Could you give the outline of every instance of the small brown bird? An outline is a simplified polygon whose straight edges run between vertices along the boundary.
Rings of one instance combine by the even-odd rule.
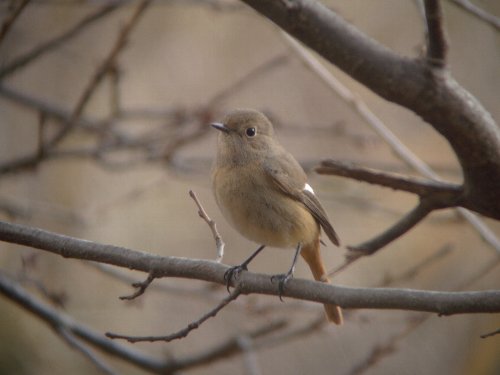
[[[213,123],[212,126],[219,131],[216,159],[212,171],[212,182],[216,201],[224,216],[233,227],[246,238],[261,245],[251,256],[240,265],[230,268],[225,275],[228,284],[233,276],[244,270],[255,256],[267,246],[283,248],[296,248],[292,266],[286,274],[272,276],[272,280],[278,280],[280,295],[283,291],[286,282],[293,274],[299,252],[308,264],[315,279],[324,282],[329,282],[320,253],[320,226],[333,244],[339,245],[339,240],[324,210],[307,181],[306,174],[294,157],[283,148],[273,136],[273,126],[266,116],[255,110],[240,109],[229,113],[221,123]],[[341,310],[337,305],[324,304],[327,318],[337,324],[343,323]]]

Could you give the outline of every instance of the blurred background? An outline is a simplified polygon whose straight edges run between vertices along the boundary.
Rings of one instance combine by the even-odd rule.
[[[215,151],[216,133],[207,125],[235,107],[248,107],[265,111],[275,124],[277,137],[310,173],[310,181],[328,213],[344,246],[358,244],[384,231],[417,203],[414,196],[342,178],[316,175],[311,169],[325,158],[354,161],[361,165],[413,175],[358,115],[302,63],[275,25],[238,1],[155,1],[136,19],[131,20],[139,2],[31,0],[27,4],[0,43],[0,219],[25,224],[97,242],[112,244],[162,255],[215,259],[216,248],[207,224],[200,219],[188,191],[192,189],[216,224],[227,246],[223,263],[238,264],[257,247],[236,233],[222,218],[210,191],[210,167]],[[320,305],[260,296],[243,296],[184,339],[169,343],[143,343],[132,346],[158,357],[187,358],[273,321],[286,323],[286,328],[250,343],[255,349],[188,370],[193,374],[278,373],[297,374],[500,374],[499,336],[481,340],[480,335],[499,329],[499,315],[438,316],[398,311],[347,311],[344,327],[314,324],[323,313]],[[168,334],[179,330],[212,308],[227,294],[224,287],[183,279],[155,280],[163,289],[152,288],[134,302],[123,302],[118,297],[133,292],[130,283],[84,262],[66,259],[24,247],[0,243],[0,268],[36,296],[102,333],[109,331],[133,335]],[[368,287],[385,285],[446,291],[495,289],[499,288],[498,253],[452,210],[433,213],[413,230],[372,257],[363,258],[334,277],[335,284]],[[0,300],[0,374],[78,374],[99,373],[95,367],[37,318],[2,296]],[[498,30],[448,1],[442,1],[450,44],[450,69],[455,78],[483,103],[497,121],[500,117],[500,35]],[[416,2],[395,0],[323,2],[356,27],[402,55],[416,56],[422,53],[424,37],[423,20]],[[410,111],[382,100],[326,62],[328,69],[369,106],[405,144],[445,179],[459,183],[462,175],[447,142]],[[291,262],[292,251],[268,249],[251,264],[251,271],[272,274],[284,272]],[[331,270],[343,262],[346,248],[323,247],[324,261]],[[103,356],[121,374],[145,373],[122,360]],[[40,149],[41,140],[50,140],[63,128],[62,122],[72,126],[52,150]],[[21,1],[0,2],[1,19],[5,21]],[[493,0],[474,2],[492,14],[500,15],[500,2]],[[295,277],[312,278],[306,266],[300,260]],[[483,220],[500,237],[500,222]],[[98,70],[108,58],[111,68],[100,78]],[[124,271],[127,276],[142,280],[146,275]],[[127,44],[113,56],[122,36]],[[406,275],[432,256],[434,260]]]

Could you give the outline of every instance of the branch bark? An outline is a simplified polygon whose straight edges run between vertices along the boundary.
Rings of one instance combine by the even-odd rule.
[[[500,219],[500,201],[497,196],[500,186],[500,129],[492,117],[476,99],[455,81],[447,69],[437,69],[425,59],[417,59],[400,56],[361,32],[320,3],[313,0],[286,0],[280,1],[242,0],[246,3],[314,50],[346,73],[384,98],[412,110],[426,121],[448,141],[456,154],[463,170],[464,178],[464,200],[468,202],[467,208],[495,219]]]
[[[121,247],[96,243],[22,225],[0,222],[0,240],[43,250],[69,258],[99,262],[149,273],[153,273],[158,277],[175,277],[195,279],[226,285],[224,274],[228,267],[213,261],[154,255]],[[476,292],[444,292],[389,288],[359,288],[335,286],[303,279],[291,279],[282,296],[322,303],[337,304],[344,308],[393,309],[433,312],[442,315],[469,313],[500,313],[500,291],[495,290]],[[242,294],[250,294],[254,293],[279,296],[280,292],[268,275],[243,272],[235,284],[234,280],[231,285],[238,288]]]

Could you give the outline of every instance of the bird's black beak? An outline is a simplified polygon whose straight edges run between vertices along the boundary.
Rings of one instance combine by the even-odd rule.
[[[224,124],[220,123],[211,123],[211,126],[218,130],[223,132],[225,133],[229,133],[229,128],[227,128]]]

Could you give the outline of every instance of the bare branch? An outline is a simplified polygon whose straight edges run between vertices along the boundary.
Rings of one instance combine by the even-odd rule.
[[[489,333],[484,334],[480,336],[480,337],[484,339],[487,338],[494,336],[498,334],[500,334],[500,328],[496,330]]]
[[[357,97],[344,85],[327,69],[322,65],[316,57],[291,37],[284,33],[282,33],[286,40],[300,59],[304,62],[309,69],[314,73],[336,94],[352,107],[361,117],[389,146],[394,153],[409,166],[426,177],[433,180],[440,181],[439,176],[425,163],[397,138],[397,137],[369,107],[361,99]],[[478,218],[473,214],[462,208],[456,209],[479,233],[497,252],[500,252],[500,241],[492,230]],[[336,272],[341,271],[339,267]]]
[[[500,18],[484,10],[468,0],[449,0],[454,4],[460,7],[474,16],[492,26],[498,31],[500,31]]]
[[[348,246],[348,248],[351,252],[346,255],[348,260],[354,260],[362,256],[371,255],[402,235],[407,232],[422,220],[433,210],[437,208],[432,202],[426,199],[422,199],[416,207],[402,218],[394,225],[373,239],[356,246]]]
[[[99,349],[113,356],[119,357],[141,368],[157,373],[161,373],[165,363],[161,360],[156,359],[138,351],[108,339],[103,335],[82,324],[75,321],[69,316],[41,302],[15,283],[8,277],[0,272],[0,293],[13,301],[45,322],[56,330],[63,329],[69,332]]]
[[[425,120],[448,141],[456,155],[464,173],[465,187],[464,191],[469,204],[467,208],[492,218],[500,219],[500,202],[495,195],[500,189],[500,127],[477,99],[456,82],[448,71],[431,69],[419,59],[403,57],[372,39],[348,23],[331,10],[319,2],[312,0],[303,0],[272,2],[261,0],[242,0],[270,19],[283,29],[323,56],[323,57],[385,99],[404,106],[413,111]]]
[[[448,47],[443,24],[443,18],[440,0],[424,0],[425,15],[427,24],[427,39],[428,37],[427,46],[427,60],[433,65],[437,67],[444,67],[446,64],[447,51]]]
[[[68,333],[73,337],[77,338],[102,351],[115,357],[120,358],[142,369],[159,374],[172,374],[176,371],[196,367],[242,353],[241,347],[237,342],[242,335],[255,339],[272,333],[286,326],[286,321],[282,320],[268,321],[255,329],[240,333],[206,350],[193,354],[172,359],[158,359],[109,339],[86,326],[77,322],[67,315],[43,303],[31,295],[4,274],[0,272],[0,293],[30,312],[50,326],[60,335],[63,331]]]
[[[364,360],[354,366],[348,373],[350,375],[361,375],[384,358],[397,350],[397,344],[408,336],[412,332],[427,320],[429,316],[421,315],[410,320],[403,330],[391,336],[382,343],[375,346]]]
[[[111,333],[107,331],[106,336],[112,339],[124,339],[131,343],[142,342],[152,342],[161,341],[168,342],[186,337],[190,332],[196,329],[208,319],[216,316],[219,311],[221,310],[231,302],[235,300],[241,293],[237,287],[215,307],[198,319],[190,323],[184,328],[172,334],[164,336],[129,336]]]
[[[132,300],[143,294],[144,294],[145,291],[154,280],[156,277],[154,274],[154,272],[150,272],[146,280],[141,282],[136,282],[132,284],[133,287],[138,289],[133,294],[125,296],[118,297],[122,300]]]
[[[216,245],[217,253],[216,262],[220,263],[223,259],[224,251],[225,244],[222,238],[217,229],[215,221],[210,218],[207,214],[197,197],[195,193],[191,190],[189,190],[189,194],[196,204],[198,208],[198,213],[201,218],[207,223],[211,231],[215,241]]]
[[[2,43],[5,37],[8,33],[10,29],[25,7],[32,0],[22,0],[11,12],[4,20],[0,28],[0,44]]]
[[[62,141],[75,125],[77,121],[80,117],[92,95],[103,79],[108,74],[109,70],[115,66],[117,57],[122,51],[126,45],[130,34],[138,22],[141,16],[152,0],[142,0],[138,5],[128,21],[125,23],[108,55],[99,67],[98,67],[85,88],[72,113],[71,118],[47,144],[45,148],[52,149]]]
[[[431,180],[427,180],[405,176],[400,174],[382,171],[356,165],[354,163],[337,161],[332,159],[326,159],[321,162],[320,166],[316,167],[315,170],[318,174],[343,176],[372,184],[379,185],[397,190],[401,190],[421,196],[432,195],[450,195],[455,201],[462,192],[462,189],[460,185]]]
[[[424,259],[420,262],[414,265],[409,269],[405,272],[395,277],[387,276],[384,277],[384,281],[381,283],[380,287],[385,287],[390,285],[397,281],[398,282],[403,282],[408,281],[414,279],[417,274],[432,264],[448,255],[453,249],[452,245],[448,243],[443,246],[436,252],[430,255]]]
[[[11,74],[35,60],[42,55],[56,48],[76,36],[90,25],[110,14],[121,7],[125,2],[112,2],[99,9],[95,12],[88,15],[71,28],[60,35],[34,48],[34,49],[19,57],[10,63],[5,65],[0,71],[0,80]]]
[[[0,222],[0,240],[36,248],[69,258],[101,262],[144,272],[154,271],[158,277],[175,277],[197,279],[225,285],[224,274],[229,267],[210,261],[154,255],[117,246],[100,244],[22,225]],[[433,312],[442,315],[470,313],[500,312],[500,291],[462,292],[445,292],[398,289],[357,288],[331,285],[302,279],[292,279],[288,283],[283,296],[321,303],[336,304],[344,308],[396,309]],[[231,283],[243,294],[254,293],[279,296],[279,290],[267,275],[245,272],[240,275],[237,284]]]
[[[100,358],[89,348],[75,337],[73,335],[71,332],[64,328],[59,328],[55,331],[69,344],[69,346],[75,349],[81,353],[95,365],[100,372],[110,375],[119,375],[111,367]]]
[[[229,338],[224,341],[198,353],[175,359],[171,365],[167,367],[169,371],[168,373],[172,373],[179,370],[201,366],[205,365],[230,356],[241,353],[242,349],[239,343],[240,337],[245,336],[253,340],[266,336],[282,329],[288,324],[285,320],[275,320],[265,323],[261,326],[247,332],[243,332],[235,336]],[[255,346],[259,345],[257,342]]]

